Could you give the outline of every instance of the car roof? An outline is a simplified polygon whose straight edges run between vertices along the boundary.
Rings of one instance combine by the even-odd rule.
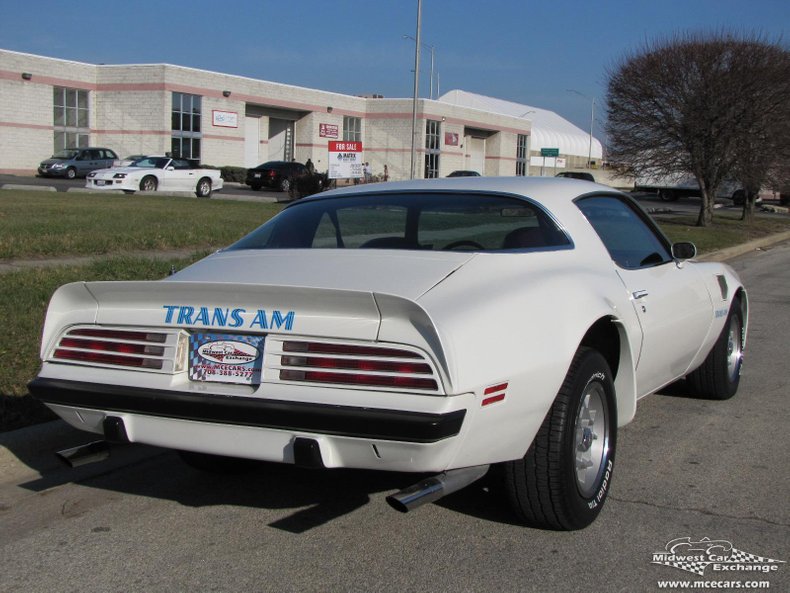
[[[359,194],[366,194],[386,192],[445,191],[489,192],[510,194],[519,197],[530,198],[547,205],[560,202],[570,202],[581,195],[598,192],[621,193],[611,187],[578,179],[551,177],[482,177],[457,177],[357,185],[321,193],[303,199],[302,201],[326,199]]]
[[[484,177],[458,177],[356,185],[312,195],[292,203],[288,208],[298,207],[300,203],[307,203],[319,200],[348,197],[359,195],[371,195],[398,192],[466,192],[503,194],[512,196],[516,198],[529,199],[540,204],[564,227],[572,231],[571,236],[576,232],[584,232],[578,226],[589,227],[574,201],[577,197],[593,194],[626,195],[621,192],[605,185],[582,180],[558,177]]]

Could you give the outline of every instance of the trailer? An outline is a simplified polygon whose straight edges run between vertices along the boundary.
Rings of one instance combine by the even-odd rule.
[[[695,177],[684,175],[656,178],[636,178],[634,185],[634,192],[656,193],[663,201],[672,202],[689,197],[702,197],[700,187]],[[743,205],[745,198],[745,193],[741,185],[734,181],[726,181],[719,186],[716,196],[717,199],[729,199],[736,205]]]

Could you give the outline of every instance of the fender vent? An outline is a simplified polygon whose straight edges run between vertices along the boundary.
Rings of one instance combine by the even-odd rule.
[[[720,288],[722,299],[726,301],[728,297],[728,286],[726,278],[724,275],[717,275],[717,280]]]

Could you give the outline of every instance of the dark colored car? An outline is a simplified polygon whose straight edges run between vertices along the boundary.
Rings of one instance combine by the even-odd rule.
[[[556,173],[556,177],[569,178],[595,182],[595,180],[592,174],[584,172],[570,171],[565,171],[557,174]]]
[[[61,150],[48,159],[41,162],[37,173],[42,176],[53,177],[64,177],[71,179],[78,177],[84,177],[92,171],[111,167],[118,158],[117,154],[110,149],[97,147],[87,147],[83,148],[72,148]]]
[[[457,170],[450,173],[447,177],[460,177],[481,176],[477,171],[467,170]]]
[[[253,168],[248,169],[245,183],[250,186],[253,190],[258,190],[264,187],[274,188],[287,192],[291,189],[291,185],[298,179],[309,175],[307,167],[303,164],[298,162],[278,161],[270,161]]]

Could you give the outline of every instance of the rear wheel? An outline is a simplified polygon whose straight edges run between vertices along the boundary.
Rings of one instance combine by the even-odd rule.
[[[744,337],[743,315],[740,300],[736,298],[732,304],[725,325],[714,346],[701,366],[691,373],[687,377],[696,394],[705,398],[723,400],[731,398],[736,393],[738,388],[743,357]]]
[[[280,190],[284,192],[289,192],[291,187],[291,182],[289,178],[285,177],[280,181]]]
[[[614,388],[609,366],[601,354],[594,350],[583,347],[576,353],[564,382],[535,439],[524,457],[505,464],[505,486],[513,508],[518,517],[527,524],[536,527],[560,530],[574,530],[586,527],[595,519],[603,507],[611,481],[615,454],[617,426]]]
[[[143,178],[140,183],[140,191],[156,191],[158,184],[156,177],[150,175]]]
[[[201,178],[196,187],[196,197],[203,197],[207,198],[210,197],[212,188],[211,180],[208,178]]]
[[[671,202],[677,201],[679,196],[676,192],[670,189],[661,189],[658,193],[660,199],[664,201]]]

